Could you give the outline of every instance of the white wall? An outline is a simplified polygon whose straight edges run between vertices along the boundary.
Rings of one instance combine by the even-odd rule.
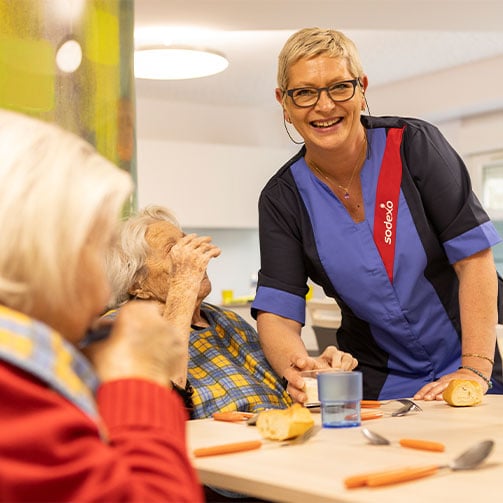
[[[288,150],[280,148],[230,145],[138,139],[138,195],[139,205],[159,204],[173,208],[183,226],[214,228],[257,228],[257,202],[260,191],[270,177],[289,156]]]

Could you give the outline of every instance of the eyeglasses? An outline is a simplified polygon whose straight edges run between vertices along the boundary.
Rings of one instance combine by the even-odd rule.
[[[291,97],[294,104],[298,107],[305,108],[315,106],[319,100],[322,91],[326,91],[331,100],[335,102],[342,102],[347,101],[353,98],[357,84],[360,82],[356,77],[355,79],[337,82],[327,87],[317,88],[307,87],[290,89],[286,91],[286,94]]]

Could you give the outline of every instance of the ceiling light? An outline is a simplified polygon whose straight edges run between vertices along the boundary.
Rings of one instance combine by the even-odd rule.
[[[150,46],[135,50],[134,69],[135,67],[135,77],[144,79],[175,80],[197,78],[216,74],[225,70],[228,65],[228,60],[221,54],[212,50],[196,48],[187,46]]]
[[[81,63],[82,59],[82,50],[80,44],[75,40],[71,39],[66,41],[61,45],[57,51],[56,56],[56,64],[60,70],[66,73],[71,73],[78,69]]]

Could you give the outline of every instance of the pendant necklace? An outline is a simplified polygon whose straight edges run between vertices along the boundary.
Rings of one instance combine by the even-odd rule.
[[[344,186],[334,181],[332,182],[328,176],[312,161],[308,164],[312,165],[319,175],[326,179],[330,183],[335,183],[338,187],[344,191],[344,195],[343,196],[347,201],[350,197],[350,191],[355,174],[358,168],[365,153],[366,149],[366,135],[363,142],[363,148],[361,153],[353,170],[347,186]]]

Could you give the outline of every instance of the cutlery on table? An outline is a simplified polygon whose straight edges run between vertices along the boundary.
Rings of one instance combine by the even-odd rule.
[[[476,444],[464,452],[448,464],[442,465],[430,465],[418,467],[408,467],[384,471],[368,473],[348,477],[344,480],[344,484],[347,489],[357,488],[366,486],[371,487],[379,487],[414,480],[435,474],[439,469],[448,468],[454,471],[475,469],[478,466],[488,457],[492,450],[495,442],[491,440],[486,440]]]
[[[378,408],[382,406],[386,405],[395,401],[402,403],[402,407],[395,411],[391,413],[391,417],[400,417],[405,415],[411,412],[422,412],[422,408],[418,404],[413,401],[409,399],[394,399],[392,400],[381,401],[377,400],[361,400],[360,404],[362,408]]]
[[[404,447],[439,452],[443,452],[445,448],[444,444],[437,442],[425,440],[404,438],[399,440],[399,444]],[[388,439],[373,431],[366,428],[362,428],[362,434],[368,439],[371,444],[376,445],[390,445],[391,443]]]

